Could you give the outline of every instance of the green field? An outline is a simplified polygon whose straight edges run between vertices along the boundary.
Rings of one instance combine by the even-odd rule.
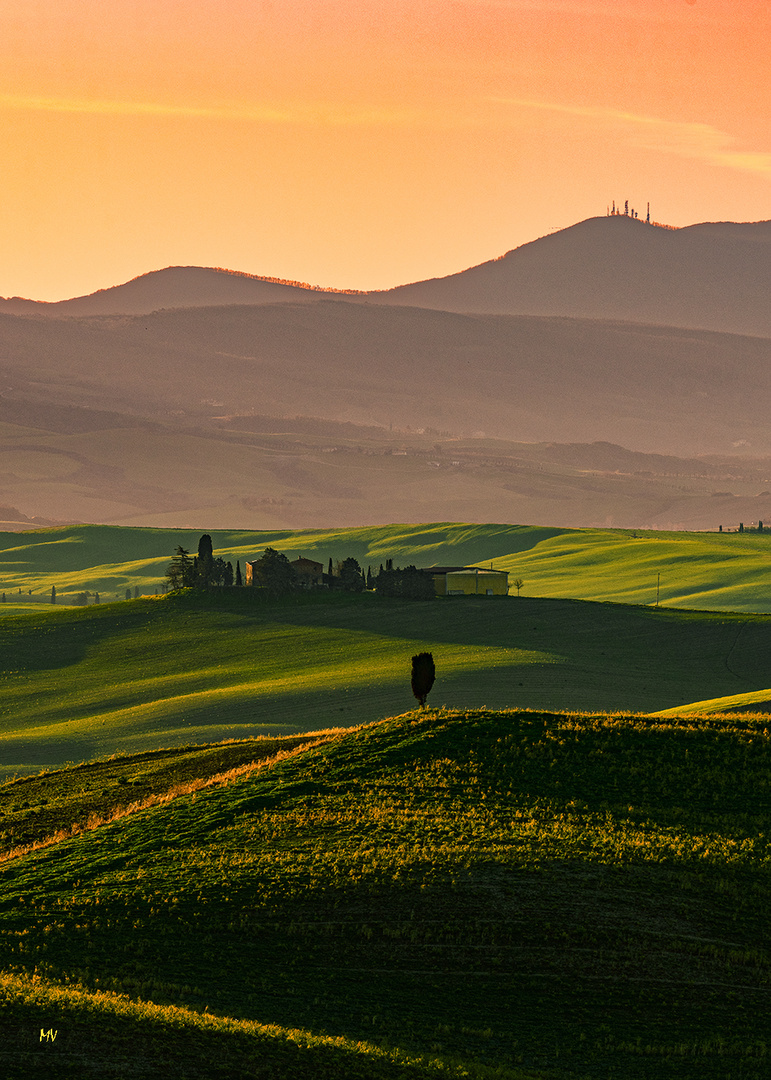
[[[127,1075],[185,1077],[459,1077],[765,1080],[769,1068],[770,918],[771,741],[767,727],[748,718],[666,720],[571,713],[439,710],[407,715],[348,732],[160,803],[142,803],[101,825],[106,800],[122,787],[144,792],[163,775],[173,790],[175,761],[148,757],[22,780],[0,789],[5,814],[23,819],[27,841],[45,845],[0,864],[0,931],[3,1075],[10,1077]],[[49,805],[74,806],[94,824],[70,838],[50,838]],[[230,762],[203,762],[202,774],[257,757],[254,744],[230,744]],[[40,1029],[57,1032],[56,1042],[39,1042]],[[178,760],[189,776],[191,751]]]
[[[164,597],[12,616],[0,620],[0,654],[3,658],[0,728],[0,777],[121,753],[255,735],[277,735],[364,723],[403,712],[414,704],[409,685],[410,656],[425,649],[433,652],[438,670],[431,702],[457,708],[470,707],[657,711],[707,699],[768,688],[771,616],[698,612],[534,598],[448,598],[424,603],[384,599],[376,595],[304,595],[270,603],[245,589]]]
[[[648,604],[682,607],[732,611],[771,612],[771,533],[680,533],[548,528],[532,526],[437,523],[429,525],[390,525],[352,529],[267,532],[211,531],[215,553],[234,563],[256,558],[269,544],[293,558],[303,554],[325,563],[351,555],[374,570],[389,557],[399,565],[478,564],[509,570],[510,579],[523,578],[523,595]],[[168,564],[177,544],[195,552],[201,530],[130,528],[84,525],[17,533],[0,533],[0,592],[15,602],[48,601],[55,585],[60,602],[70,602],[79,592],[99,593],[101,601],[124,599],[127,588],[152,595],[161,588]]]
[[[771,615],[759,613],[766,536],[632,533],[434,524],[298,534],[212,534],[216,553],[244,560],[270,544],[291,553],[379,562],[490,564],[526,579],[521,596],[405,602],[367,594],[301,594],[271,601],[250,589],[175,594],[78,607],[33,602],[51,592],[154,590],[176,543],[196,549],[199,534],[88,526],[3,537],[4,604],[0,626],[0,1073],[8,1077],[271,1077],[286,1080],[464,1077],[482,1080],[765,1080],[769,1067],[771,821]],[[411,712],[410,656],[430,649],[438,670],[426,713]],[[662,606],[626,602],[660,564]],[[688,574],[688,588],[665,598],[665,579]],[[714,611],[690,610],[688,596],[712,595]],[[731,597],[745,598],[744,610],[726,611]]]

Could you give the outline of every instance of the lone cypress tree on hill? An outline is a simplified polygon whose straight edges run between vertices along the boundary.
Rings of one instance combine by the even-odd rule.
[[[422,709],[425,707],[427,697],[435,681],[435,664],[431,653],[423,652],[412,657],[412,670],[411,683],[412,691]]]

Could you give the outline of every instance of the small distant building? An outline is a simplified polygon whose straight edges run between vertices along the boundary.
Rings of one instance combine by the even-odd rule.
[[[303,557],[299,557],[290,563],[295,572],[299,583],[302,587],[309,588],[319,586],[323,584],[323,564]]]
[[[289,563],[293,570],[301,587],[310,588],[323,584],[323,564],[303,557],[299,557]],[[253,586],[258,584],[255,568],[260,560],[254,560],[245,562],[245,585]]]
[[[436,566],[423,569],[423,573],[432,575],[436,596],[471,595],[493,596],[500,595],[508,595],[508,575],[506,571],[460,566]]]

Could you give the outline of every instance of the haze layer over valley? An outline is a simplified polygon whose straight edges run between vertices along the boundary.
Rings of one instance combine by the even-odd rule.
[[[771,517],[771,438],[766,417],[771,380],[771,223],[718,223],[671,231],[622,216],[590,219],[463,273],[378,293],[336,293],[209,268],[170,268],[82,298],[47,305],[17,298],[0,302],[0,516],[22,525],[29,519],[202,526],[304,527],[416,520],[510,520],[544,524],[676,528],[730,527]]]

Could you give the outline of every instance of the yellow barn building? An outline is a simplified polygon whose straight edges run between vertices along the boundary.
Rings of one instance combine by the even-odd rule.
[[[508,594],[508,573],[504,571],[473,567],[436,566],[425,568],[423,572],[432,575],[435,591],[438,596],[468,595],[499,596]]]

